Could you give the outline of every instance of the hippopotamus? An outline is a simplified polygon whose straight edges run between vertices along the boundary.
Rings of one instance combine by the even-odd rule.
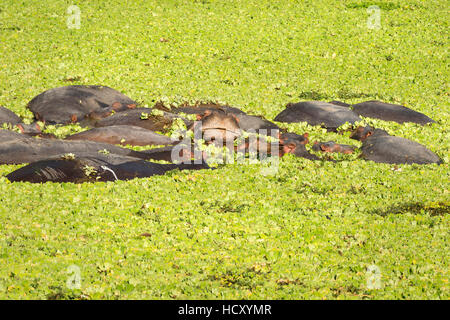
[[[106,108],[111,107],[115,104],[121,106],[135,106],[137,103],[130,98],[119,92],[111,88],[105,86],[93,85],[88,86],[80,85],[73,85],[69,86],[54,88],[46,91],[36,96],[29,102],[27,106],[34,115],[37,120],[52,124],[65,124],[77,122],[85,118],[85,116],[95,111],[99,112]]]
[[[261,116],[250,115],[246,114],[235,114],[239,122],[240,129],[244,131],[255,132],[261,134],[271,135],[271,131],[280,130],[279,126]]]
[[[237,108],[226,105],[222,105],[214,102],[197,102],[193,104],[185,103],[179,106],[175,107],[168,108],[161,102],[157,102],[154,107],[154,108],[169,112],[175,113],[196,114],[203,114],[206,110],[215,111],[222,111],[228,114],[230,113],[235,114],[244,114],[246,113]]]
[[[288,145],[290,143],[297,143],[305,145],[309,143],[309,135],[308,133],[304,133],[303,135],[294,134],[296,133],[284,132],[286,133],[282,133],[279,135],[280,143],[286,145]]]
[[[179,162],[188,163],[195,161],[197,164],[205,159],[205,153],[195,148],[195,145],[191,143],[184,143],[184,140],[174,145],[158,148],[141,151],[142,153],[146,155],[146,159],[153,160],[162,160],[175,163],[181,163]]]
[[[215,141],[224,145],[228,142],[233,142],[237,138],[241,136],[241,131],[239,125],[239,121],[235,114],[229,114],[220,110],[210,111],[212,110],[207,110],[202,114],[197,114],[197,121],[188,128],[194,132],[194,139],[201,138],[208,144]],[[201,137],[198,135],[201,131]]]
[[[0,127],[4,124],[9,124],[10,126],[14,126],[20,123],[22,123],[22,119],[12,111],[2,106],[0,106]]]
[[[351,138],[362,141],[362,159],[369,160],[380,163],[399,164],[428,164],[432,163],[441,164],[442,160],[435,154],[424,146],[414,141],[399,137],[389,135],[386,131],[369,127],[358,127],[352,135]]]
[[[331,152],[335,152],[347,154],[352,154],[354,151],[356,147],[351,145],[339,144],[338,144],[333,141],[330,141],[326,142],[315,142],[312,148],[314,151]]]
[[[288,153],[293,154],[298,157],[307,158],[305,159],[314,160],[321,160],[317,156],[310,153],[309,153],[304,144],[296,142],[288,142],[290,143],[281,145],[281,154],[283,155]]]
[[[113,144],[129,145],[136,146],[159,145],[169,145],[173,144],[177,141],[168,137],[143,128],[142,127],[126,125],[118,125],[116,126],[111,126],[95,128],[85,131],[66,137],[66,140],[86,140],[99,142]]]
[[[347,103],[340,101],[332,100],[334,101],[330,101],[327,103],[333,104],[339,106],[347,107],[351,107],[351,105]]]
[[[306,122],[312,126],[320,125],[330,131],[335,131],[340,126],[347,122],[352,124],[362,119],[349,108],[321,101],[307,101],[294,104],[291,103],[287,105],[285,109],[275,117],[275,121],[291,123],[296,122]]]
[[[119,155],[136,157],[142,159],[150,159],[145,153],[124,148],[105,143],[101,143],[89,141],[69,141],[61,140],[39,139],[8,130],[0,130],[0,164],[19,164],[32,162],[46,159],[52,156],[71,153],[75,155],[88,152],[95,153],[102,153],[100,152],[115,154]]]
[[[93,126],[93,124],[96,121],[110,116],[117,112],[127,111],[130,109],[134,109],[137,107],[136,104],[130,104],[126,105],[118,102],[114,102],[111,106],[90,112],[89,114],[85,115],[84,119],[79,120],[80,124],[86,126]]]
[[[80,155],[74,156],[59,156],[35,162],[14,171],[5,177],[12,182],[26,181],[34,183],[53,182],[72,182],[77,183],[103,181],[128,180],[136,178],[140,178],[149,177],[155,175],[162,175],[171,170],[177,169],[182,170],[196,170],[209,168],[205,163],[195,164],[160,164],[150,162],[137,158],[114,154],[82,153]]]
[[[115,113],[105,118],[100,119],[94,123],[94,127],[103,127],[117,125],[129,125],[141,127],[145,129],[153,131],[166,132],[169,130],[175,118],[179,118],[183,120],[188,127],[192,122],[188,120],[182,118],[178,115],[167,112],[162,112],[162,115],[156,115],[152,114],[153,109],[149,108],[134,108],[126,111]]]
[[[424,114],[413,110],[408,108],[401,105],[386,103],[375,100],[355,104],[352,106],[352,110],[357,114],[361,116],[380,119],[387,121],[393,121],[401,124],[407,122],[411,122],[419,124],[424,125],[428,123],[432,123],[436,122]]]
[[[31,136],[49,137],[53,137],[53,135],[46,134],[42,133],[41,128],[37,122],[31,124],[27,124],[23,123],[20,117],[10,110],[4,107],[0,106],[0,128],[6,123],[10,129],[17,127],[21,133]]]

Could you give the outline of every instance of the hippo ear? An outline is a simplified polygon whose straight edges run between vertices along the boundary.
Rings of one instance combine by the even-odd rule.
[[[296,147],[297,146],[293,143],[289,143],[289,144],[283,146],[283,149],[284,153],[294,153],[294,151]]]
[[[23,124],[17,124],[16,126],[18,127],[21,132],[21,133],[25,133],[25,131],[22,125]]]
[[[114,102],[111,106],[112,109],[116,111],[121,108],[122,104],[119,102]]]
[[[77,122],[77,116],[74,114],[72,114],[71,119],[72,124],[73,123]]]
[[[308,133],[304,133],[303,136],[305,139],[302,143],[302,144],[306,144],[305,145],[309,143],[309,135]]]
[[[321,150],[325,152],[332,152],[331,150],[333,149],[327,144],[321,144],[320,147]]]
[[[37,122],[34,123],[36,129],[40,132],[42,132],[41,128]]]
[[[128,104],[127,107],[129,109],[135,109],[137,107],[136,104]]]
[[[238,124],[240,120],[239,120],[235,114],[231,114],[231,116],[235,119]]]
[[[212,111],[211,113],[211,110],[205,110],[203,114],[197,114],[196,118],[197,118],[198,121],[202,120],[205,117],[211,115]]]

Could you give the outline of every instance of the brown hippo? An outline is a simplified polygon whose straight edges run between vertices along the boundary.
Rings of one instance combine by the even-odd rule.
[[[217,110],[215,111],[207,110],[202,114],[197,114],[197,121],[188,128],[194,132],[194,139],[202,138],[207,144],[214,141],[218,141],[224,145],[228,142],[232,142],[236,139],[241,136],[241,131],[239,125],[239,121],[235,114],[230,114]],[[201,132],[201,137],[199,136]]]

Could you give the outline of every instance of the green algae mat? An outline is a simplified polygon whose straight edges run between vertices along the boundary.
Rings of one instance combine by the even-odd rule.
[[[5,0],[0,3],[0,104],[31,120],[32,115],[25,106],[36,95],[48,89],[73,84],[100,84],[119,90],[146,107],[161,101],[172,103],[201,100],[222,102],[271,120],[290,102],[309,100],[339,100],[352,103],[375,99],[406,106],[430,116],[436,123],[424,126],[366,119],[370,124],[425,145],[443,159],[443,165],[392,165],[369,162],[352,155],[334,156],[337,162],[311,161],[288,155],[281,159],[275,171],[266,171],[261,163],[228,164],[213,170],[171,172],[163,176],[110,183],[72,184],[10,183],[4,176],[21,166],[0,166],[0,299],[448,299],[449,257],[449,72],[448,1],[212,1],[65,1]],[[317,126],[278,123],[282,127],[298,134],[309,133],[311,141],[334,141],[357,145],[347,134],[328,133]]]

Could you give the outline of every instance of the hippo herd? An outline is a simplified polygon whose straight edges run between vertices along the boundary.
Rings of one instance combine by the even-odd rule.
[[[28,164],[6,176],[10,181],[47,182],[85,182],[125,180],[163,174],[173,169],[187,170],[208,169],[208,153],[198,145],[199,140],[206,146],[214,146],[246,156],[250,150],[270,156],[280,157],[287,153],[312,160],[321,160],[305,148],[309,142],[308,133],[301,135],[283,130],[276,124],[260,116],[248,114],[237,108],[210,102],[186,103],[176,106],[166,106],[159,101],[151,108],[137,107],[138,103],[114,89],[104,86],[91,86],[73,85],[48,90],[33,98],[26,107],[34,114],[35,123],[25,124],[20,117],[8,109],[0,106],[0,148],[0,164]],[[376,101],[369,101],[351,105],[338,101],[306,101],[289,105],[275,117],[275,121],[288,123],[303,122],[335,131],[345,123],[353,124],[362,120],[360,116],[368,117],[401,123],[412,122],[423,125],[435,122],[427,116],[403,106]],[[421,144],[407,139],[389,135],[386,131],[368,126],[353,129],[350,138],[362,141],[361,158],[379,163],[412,164],[442,163],[440,158]],[[88,130],[58,140],[54,135],[42,132],[42,124],[62,125],[76,123]],[[337,144],[333,141],[313,143],[312,150],[319,152],[337,152],[349,154],[356,150],[357,146]],[[153,149],[138,151],[123,147],[127,145],[134,146],[159,146]],[[187,130],[179,132],[178,136],[171,131],[176,123],[182,123]],[[148,160],[164,160],[171,163],[157,163]],[[185,139],[189,132],[193,133],[194,139]]]

